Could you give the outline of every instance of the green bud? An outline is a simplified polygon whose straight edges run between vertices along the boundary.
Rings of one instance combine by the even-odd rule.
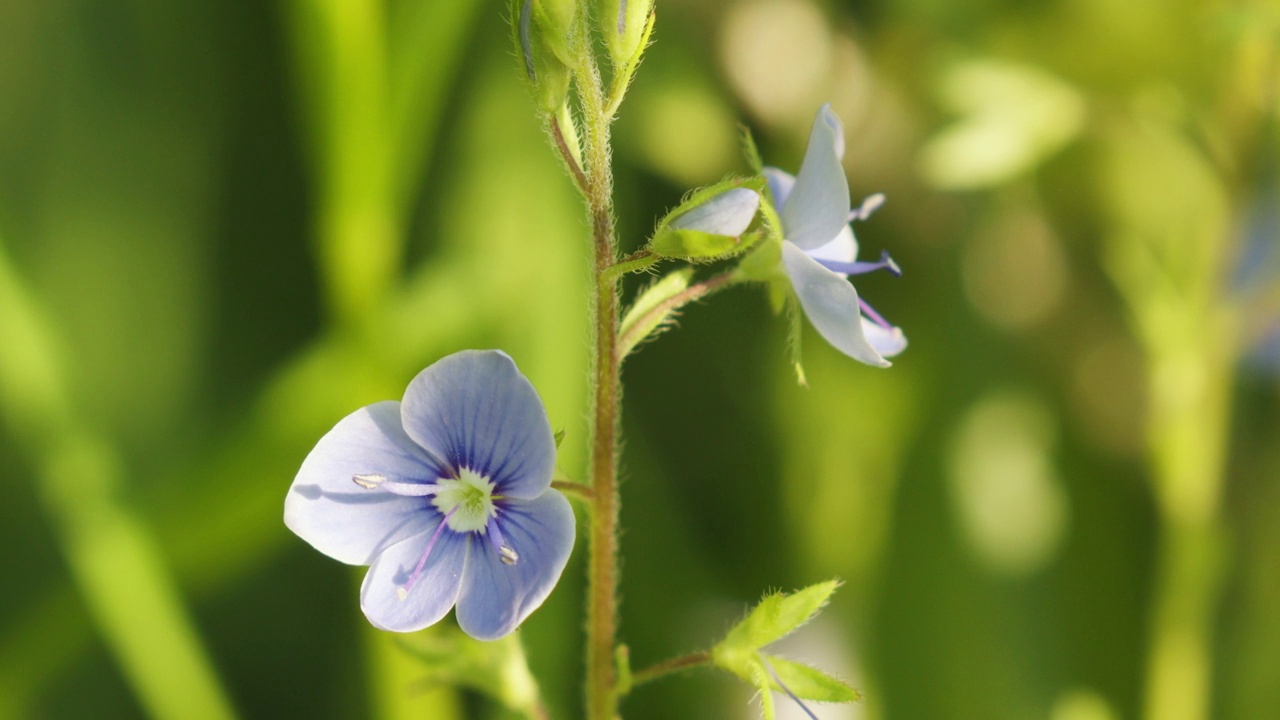
[[[518,55],[521,59],[525,76],[539,108],[546,114],[556,113],[563,105],[568,93],[571,73],[563,58],[568,56],[569,29],[574,5],[568,0],[512,0],[513,35]],[[570,19],[563,29],[556,29],[561,21],[549,9],[567,4]]]
[[[578,0],[532,0],[532,14],[535,25],[540,29],[547,44],[562,63],[568,65],[574,62],[572,51],[572,38],[577,18]]]
[[[604,0],[601,6],[600,17],[603,36],[614,66],[620,68],[629,67],[642,50],[651,29],[651,15],[653,11],[653,0]]]
[[[758,236],[754,233],[743,239],[761,204],[761,194],[751,186],[758,180],[751,179],[746,181],[727,180],[696,192],[662,220],[648,248],[651,252],[663,257],[684,259],[695,262],[711,261],[746,250]]]

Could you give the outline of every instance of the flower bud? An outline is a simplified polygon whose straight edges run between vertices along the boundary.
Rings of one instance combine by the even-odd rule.
[[[575,6],[572,0],[512,0],[513,35],[517,51],[523,65],[524,74],[539,107],[544,113],[551,114],[558,111],[567,97],[571,73],[564,60],[568,58],[569,36]]]
[[[760,195],[754,190],[742,187],[720,190],[714,187],[698,193],[671,213],[661,224],[649,248],[658,255],[693,260],[711,260],[731,254],[740,249],[740,238],[753,221],[760,204]]]
[[[600,8],[600,21],[602,25],[602,34],[615,67],[628,67],[638,53],[642,51],[648,35],[651,14],[653,10],[653,0],[604,0]]]

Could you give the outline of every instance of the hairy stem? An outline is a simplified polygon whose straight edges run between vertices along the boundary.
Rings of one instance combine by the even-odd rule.
[[[711,653],[702,651],[667,660],[635,672],[633,675],[632,686],[635,687],[671,674],[703,665],[711,662]]]
[[[595,277],[591,324],[594,334],[594,358],[591,385],[590,485],[592,489],[588,563],[586,715],[589,720],[614,720],[617,703],[614,651],[617,636],[618,536],[617,453],[620,404],[619,362],[616,349],[619,314],[618,280],[606,272],[617,260],[614,227],[609,129],[611,114],[606,109],[599,72],[588,42],[579,44],[579,60],[575,72],[585,127],[584,172],[586,183],[585,196],[591,216]]]
[[[646,269],[661,261],[662,257],[658,256],[647,250],[640,250],[621,259],[606,271],[606,277],[617,278],[628,273]]]

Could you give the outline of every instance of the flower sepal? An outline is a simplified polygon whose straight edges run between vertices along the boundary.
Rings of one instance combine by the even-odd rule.
[[[830,580],[787,594],[776,592],[767,595],[738,623],[727,633],[724,639],[713,648],[713,657],[719,665],[719,658],[732,658],[751,653],[788,635],[811,620],[821,611],[840,584],[838,580]]]
[[[786,594],[778,592],[769,594],[710,651],[713,665],[740,678],[760,691],[766,719],[774,717],[773,703],[768,693],[781,690],[798,703],[807,714],[814,716],[800,700],[844,703],[857,701],[860,697],[858,691],[847,684],[815,668],[764,653],[764,647],[790,634],[816,616],[826,604],[840,582],[832,580]]]

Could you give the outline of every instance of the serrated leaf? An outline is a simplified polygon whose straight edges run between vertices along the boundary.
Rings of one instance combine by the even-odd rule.
[[[644,290],[637,298],[622,320],[619,331],[619,357],[625,357],[642,341],[660,332],[672,322],[677,314],[677,310],[662,311],[663,304],[688,288],[690,279],[693,272],[692,268],[682,268],[667,275]]]
[[[780,682],[795,695],[801,698],[821,702],[845,703],[858,701],[861,696],[857,690],[817,669],[803,664],[771,656],[765,656]]]
[[[775,593],[768,595],[750,611],[746,618],[733,628],[729,632],[713,652],[723,650],[731,655],[736,655],[757,650],[786,636],[807,622],[819,612],[839,585],[839,581],[834,580],[816,584],[789,594]]]

